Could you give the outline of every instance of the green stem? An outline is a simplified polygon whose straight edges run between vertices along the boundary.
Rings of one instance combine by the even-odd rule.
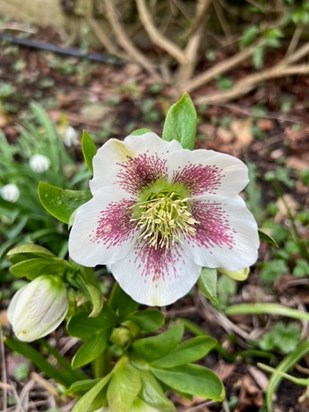
[[[110,353],[109,353],[108,349],[106,349],[92,362],[92,366],[94,377],[96,378],[100,378],[105,376],[109,373],[112,368],[111,359]]]

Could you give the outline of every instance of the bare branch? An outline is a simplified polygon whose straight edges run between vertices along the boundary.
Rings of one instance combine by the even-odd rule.
[[[136,0],[138,10],[140,19],[145,29],[153,43],[159,47],[164,50],[178,62],[181,64],[186,62],[186,58],[184,52],[176,45],[169,40],[164,37],[158,30],[154,24],[152,18],[146,5],[144,0]]]
[[[116,56],[124,58],[124,54],[121,53],[118,49],[110,40],[103,30],[96,21],[96,20],[89,16],[85,16],[85,19],[97,38],[102,44],[109,53]]]
[[[298,61],[304,57],[309,54],[309,43],[305,43],[302,47],[300,47],[293,53],[287,56],[282,62],[283,65],[294,63]]]
[[[255,73],[244,78],[235,83],[233,87],[229,90],[225,91],[221,91],[208,95],[197,98],[196,102],[200,104],[202,103],[205,104],[220,103],[229,101],[240,97],[246,94],[255,88],[258,84],[262,82],[273,78],[277,78],[294,75],[304,75],[309,73],[309,64],[298,65],[292,66],[284,66],[280,63],[274,67],[265,70],[260,73]]]
[[[157,81],[160,81],[160,78],[153,65],[147,57],[137,49],[133,43],[131,42],[120,21],[115,10],[113,1],[104,0],[105,10],[106,8],[107,17],[114,32],[118,42],[121,46],[126,52],[131,59],[139,64],[150,73],[154,76]]]
[[[231,57],[217,64],[206,71],[195,77],[191,80],[180,85],[180,90],[190,92],[211,81],[215,78],[214,77],[224,73],[232,69],[252,55],[257,46],[258,47],[261,46],[265,40],[261,40],[253,45],[242,50]]]
[[[195,24],[195,29],[191,30],[192,34],[189,37],[184,53],[186,57],[186,61],[180,66],[177,76],[177,80],[176,83],[182,83],[187,80],[191,78],[194,72],[197,60],[197,56],[200,44],[203,31],[203,27],[202,24],[204,20],[206,14],[211,3],[211,0],[199,0],[196,7]]]

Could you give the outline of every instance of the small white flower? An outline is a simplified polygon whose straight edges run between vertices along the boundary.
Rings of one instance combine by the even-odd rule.
[[[18,339],[26,342],[30,342],[45,336],[55,330],[64,319],[68,308],[68,301],[67,292],[64,284],[60,278],[55,276],[41,275],[22,288],[13,296],[8,309],[8,318]]]
[[[13,203],[14,203],[19,199],[20,195],[20,191],[18,187],[14,184],[13,183],[3,186],[0,190],[0,194],[3,199],[8,202]]]
[[[46,156],[39,154],[35,154],[30,158],[29,163],[30,168],[36,173],[42,173],[48,170],[48,169],[50,165],[50,161]]]
[[[248,170],[245,164],[235,157],[210,150],[186,150],[176,141],[166,142],[151,132],[140,136],[127,136],[123,142],[111,139],[99,149],[93,160],[94,178],[89,182],[93,198],[78,209],[75,214],[69,240],[69,252],[72,259],[85,266],[108,265],[119,284],[134,300],[143,304],[163,306],[172,303],[187,293],[197,281],[202,267],[223,268],[229,271],[237,271],[256,263],[259,240],[256,221],[238,194],[248,183]]]
[[[72,126],[68,126],[65,130],[63,136],[64,140],[64,144],[68,147],[70,147],[76,145],[78,142],[78,135],[76,131]]]

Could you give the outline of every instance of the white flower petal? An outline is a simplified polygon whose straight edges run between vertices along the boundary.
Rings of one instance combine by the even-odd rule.
[[[120,189],[109,187],[100,192],[96,192],[92,199],[77,209],[74,216],[73,223],[69,238],[69,253],[71,258],[76,262],[85,266],[93,267],[99,264],[110,264],[126,256],[133,245],[138,233],[135,228],[135,225],[130,221],[131,215],[131,206],[135,204],[133,199]]]
[[[111,269],[114,276],[119,283],[122,289],[136,301],[142,304],[153,306],[162,306],[170,304],[188,293],[196,282],[200,274],[201,267],[195,263],[183,253],[182,247],[176,246],[169,250],[151,247],[147,243],[137,242],[126,258],[111,265]]]
[[[116,185],[119,187],[132,194],[138,193],[140,189],[149,184],[162,177],[167,177],[167,172],[166,157],[173,151],[181,149],[181,145],[176,141],[168,142],[162,140],[154,133],[150,132],[143,135],[137,136],[130,135],[123,141],[111,139],[99,149],[93,159],[93,164],[94,176],[90,183],[90,188],[93,194],[97,190],[101,190],[103,187]]]
[[[247,209],[244,201],[238,195],[234,198],[215,201],[209,200],[193,201],[191,214],[199,223],[195,225],[196,232],[194,236],[188,236],[183,239],[183,250],[194,262],[202,266],[212,268],[216,268],[220,267],[231,271],[235,271],[254,264],[257,259],[257,250],[259,246],[259,240],[256,221],[251,213]]]
[[[232,156],[210,150],[196,150],[192,151],[181,149],[183,150],[171,153],[168,159],[169,177],[173,182],[177,182],[185,184],[188,188],[190,196],[198,196],[206,194],[214,194],[223,197],[233,197],[239,193],[249,183],[247,166],[240,160]]]

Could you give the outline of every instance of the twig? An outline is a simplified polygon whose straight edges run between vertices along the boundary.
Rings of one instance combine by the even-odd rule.
[[[187,36],[190,37],[194,34],[201,25],[206,14],[212,1],[213,0],[206,0],[202,2],[196,14],[194,20],[193,20]]]
[[[210,104],[217,103],[226,102],[244,95],[254,89],[260,82],[268,80],[273,78],[277,78],[294,75],[304,75],[309,73],[309,65],[307,64],[291,66],[286,67],[281,63],[271,68],[265,70],[260,73],[256,73],[249,75],[245,78],[237,81],[231,89],[226,91],[222,91],[212,94],[200,97],[196,99],[196,103],[201,104]]]
[[[159,47],[171,56],[178,62],[181,64],[185,63],[186,59],[184,52],[180,48],[165,37],[160,33],[154,24],[152,18],[144,0],[136,0],[136,4],[137,6],[140,19],[145,29],[153,43]]]
[[[211,313],[221,327],[229,333],[231,333],[231,331],[235,333],[241,337],[246,340],[250,339],[250,335],[244,331],[227,318],[226,316],[219,312],[215,309],[199,294],[197,294],[195,298],[196,299],[198,304],[203,310],[207,312],[211,312]]]
[[[180,90],[190,92],[206,84],[214,79],[215,77],[228,71],[235,67],[243,61],[250,57],[256,48],[262,45],[266,40],[261,40],[253,45],[237,53],[231,57],[217,64],[206,71],[195,77],[191,80],[180,85]]]
[[[113,1],[104,0],[104,4],[109,22],[114,32],[118,42],[126,52],[130,58],[134,61],[138,63],[145,69],[154,76],[155,80],[160,81],[160,78],[153,65],[147,57],[138,50],[135,46],[130,40],[121,23],[117,15],[114,5]]]
[[[287,50],[286,55],[287,56],[294,52],[299,42],[301,35],[303,31],[303,24],[299,23],[296,27],[294,32]]]
[[[2,401],[3,399],[3,412],[7,412],[7,377],[5,359],[5,354],[3,340],[3,334],[2,327],[0,324],[0,345],[1,365],[1,380],[2,380],[4,384],[2,388],[3,392]]]
[[[211,3],[211,0],[199,0],[196,7],[195,23],[196,27],[189,38],[186,46],[184,52],[186,59],[181,65],[178,71],[176,83],[182,83],[191,77],[194,71],[196,65],[197,59],[197,55],[200,44],[203,31],[203,27],[202,25],[205,16]]]
[[[95,19],[94,19],[90,16],[85,16],[86,21],[90,27],[97,38],[102,44],[109,53],[122,58],[125,58],[124,54],[120,52],[119,51],[110,40],[109,38],[104,32],[98,24]]]

